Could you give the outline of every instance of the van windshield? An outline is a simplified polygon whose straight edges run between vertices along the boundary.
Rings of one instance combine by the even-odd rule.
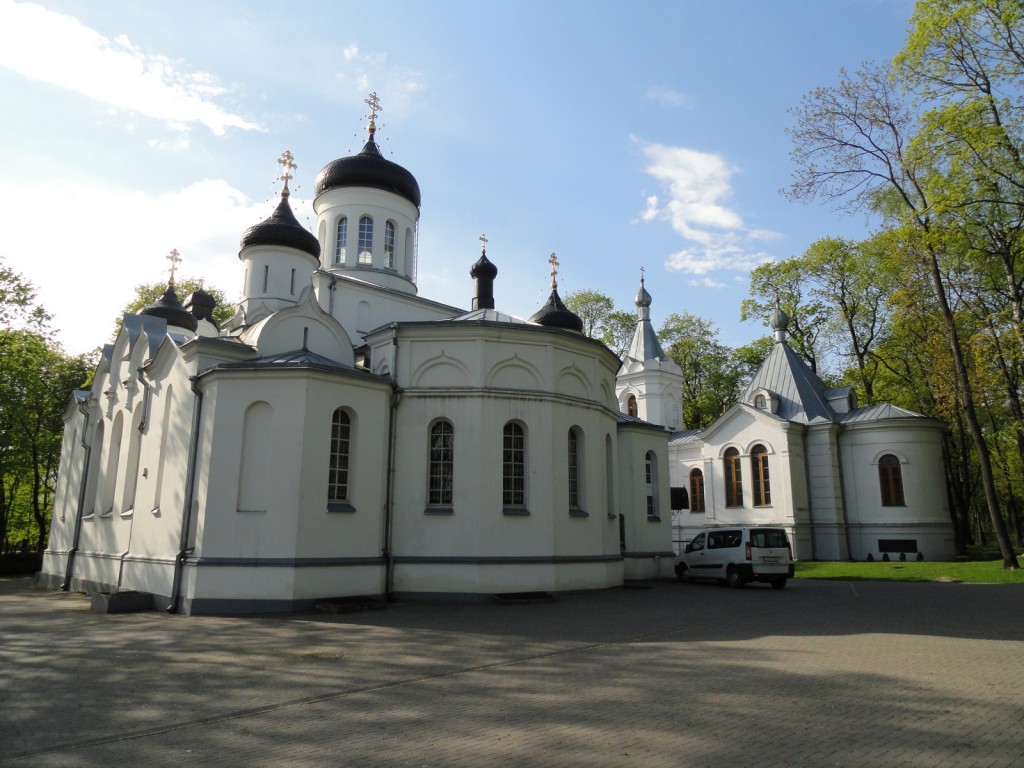
[[[752,530],[750,533],[751,543],[754,548],[785,548],[789,545],[785,530],[781,529],[762,529],[760,530]]]

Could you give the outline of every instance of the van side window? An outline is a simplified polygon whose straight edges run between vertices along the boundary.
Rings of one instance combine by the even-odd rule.
[[[729,548],[733,548],[739,546],[742,538],[742,532],[735,530],[727,530],[723,531],[715,531],[708,534],[708,549]]]
[[[692,540],[690,544],[690,551],[700,551],[704,549],[705,534],[702,533]]]

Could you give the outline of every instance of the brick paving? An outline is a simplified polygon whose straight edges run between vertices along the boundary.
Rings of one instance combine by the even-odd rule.
[[[182,617],[161,613],[93,615],[87,597],[41,590],[28,579],[0,581],[0,765],[7,766],[407,766],[418,768],[456,766],[646,766],[1024,766],[1024,589],[1018,586],[798,581],[784,591],[661,582],[524,604],[395,604],[383,610],[345,615],[308,614],[268,617]]]

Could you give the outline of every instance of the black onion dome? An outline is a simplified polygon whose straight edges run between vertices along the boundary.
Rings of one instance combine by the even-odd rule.
[[[371,136],[360,153],[332,161],[319,172],[315,182],[315,193],[319,195],[331,189],[346,187],[369,187],[395,193],[410,201],[418,208],[421,203],[420,189],[415,178],[407,169],[383,157],[377,145]]]
[[[299,223],[291,209],[288,199],[289,193],[285,186],[278,206],[270,217],[249,228],[243,233],[240,243],[241,250],[249,246],[264,245],[295,248],[309,254],[318,259],[320,255],[320,244],[316,237]]]
[[[547,303],[529,319],[543,326],[571,330],[582,333],[584,324],[581,318],[565,307],[558,294],[554,287]]]
[[[202,289],[194,291],[184,302],[184,307],[188,311],[198,320],[206,320],[213,323],[213,312],[216,307],[216,300],[214,296]]]
[[[470,274],[471,278],[475,279],[479,278],[494,279],[498,273],[498,269],[483,253],[476,263],[471,267]]]
[[[198,327],[198,320],[183,307],[174,290],[173,283],[169,283],[166,291],[157,301],[139,310],[138,314],[158,317],[164,319],[168,325],[186,329],[191,332],[195,332]]]

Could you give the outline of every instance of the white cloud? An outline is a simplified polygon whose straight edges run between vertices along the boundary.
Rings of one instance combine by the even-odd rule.
[[[0,208],[8,214],[0,231],[0,257],[36,286],[39,300],[55,318],[54,325],[69,352],[85,352],[108,341],[121,308],[134,297],[134,286],[166,280],[168,265],[165,256],[175,247],[183,258],[178,275],[205,279],[207,284],[223,290],[231,303],[238,300],[243,277],[238,255],[240,234],[272,213],[276,200],[252,202],[225,181],[207,179],[177,190],[155,195],[124,189],[66,181],[23,183],[0,182]],[[293,196],[290,201],[299,221],[307,226],[312,204]]]
[[[343,51],[343,56],[345,61],[349,62],[356,59],[359,55],[358,46],[353,44],[346,47]]]
[[[684,94],[666,86],[651,86],[646,92],[646,97],[651,100],[663,106],[674,107],[691,107],[690,99]]]
[[[740,214],[726,204],[733,191],[730,182],[735,170],[721,155],[686,148],[639,142],[648,161],[645,171],[659,181],[668,196],[664,202],[656,195],[648,196],[640,220],[647,223],[659,220],[668,221],[685,243],[685,247],[668,257],[665,265],[668,270],[703,274],[718,270],[733,270],[748,271],[771,258],[753,246],[755,242],[778,238],[778,234],[765,229],[751,230],[746,227]]]
[[[726,287],[726,283],[706,277],[702,279],[697,279],[689,281],[689,285],[696,287],[700,287],[718,289]]]
[[[230,128],[245,130],[262,130],[261,126],[222,109],[213,102],[227,91],[209,73],[181,71],[168,57],[145,54],[122,35],[112,40],[85,26],[73,17],[50,11],[36,4],[0,0],[0,65],[28,77],[82,94],[99,102],[154,117],[181,131],[194,122],[201,124],[217,135],[222,135]]]

